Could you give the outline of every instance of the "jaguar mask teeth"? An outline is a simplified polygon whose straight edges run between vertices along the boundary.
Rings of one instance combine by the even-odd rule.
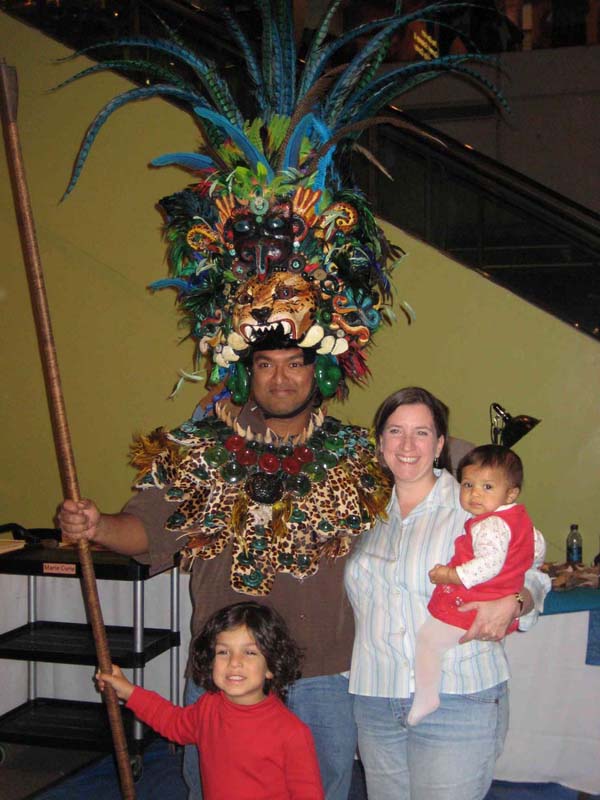
[[[294,338],[295,328],[289,320],[280,320],[273,323],[254,325],[247,324],[242,326],[242,333],[246,340],[252,344],[258,341],[268,334],[273,334],[280,337],[285,337]]]

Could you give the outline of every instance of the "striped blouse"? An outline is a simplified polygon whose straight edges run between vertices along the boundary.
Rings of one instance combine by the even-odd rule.
[[[434,587],[428,577],[428,571],[437,563],[446,564],[452,556],[454,539],[463,532],[464,523],[470,516],[459,504],[459,485],[449,472],[436,470],[438,480],[428,496],[402,520],[395,492],[388,507],[388,521],[377,523],[373,529],[362,536],[347,562],[345,573],[345,586],[355,614],[355,633],[350,680],[350,693],[381,697],[408,697],[414,690],[414,673],[413,668],[416,632],[428,616],[427,605]],[[444,657],[441,692],[452,694],[470,694],[496,685],[509,677],[509,668],[502,643],[473,641],[450,649]],[[549,587],[548,577],[532,568],[526,575],[526,585],[534,599],[535,609],[520,620],[520,628],[525,631],[536,621]],[[543,538],[537,533],[535,567],[542,563],[544,553]]]

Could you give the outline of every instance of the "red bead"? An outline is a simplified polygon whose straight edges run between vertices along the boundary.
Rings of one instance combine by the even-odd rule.
[[[270,474],[274,474],[279,470],[280,466],[280,462],[278,457],[271,453],[263,453],[259,459],[259,466],[265,473]]]
[[[299,445],[294,448],[293,455],[296,459],[302,463],[309,463],[314,461],[314,455],[312,450],[308,447],[304,445]]]
[[[228,437],[224,444],[225,448],[231,452],[237,452],[245,448],[245,441],[242,437],[238,435],[233,434]]]
[[[237,452],[236,457],[239,464],[243,466],[249,466],[255,464],[257,460],[257,454],[254,450],[244,449]]]
[[[292,456],[288,456],[283,459],[282,463],[282,467],[285,472],[290,475],[296,475],[300,472],[302,465],[300,460]]]

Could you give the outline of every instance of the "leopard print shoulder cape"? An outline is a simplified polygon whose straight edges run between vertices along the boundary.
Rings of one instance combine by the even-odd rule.
[[[341,423],[330,417],[325,417],[322,426],[300,447],[246,441],[224,422],[212,417],[199,421],[190,420],[168,433],[161,429],[139,440],[132,455],[132,463],[140,469],[136,489],[159,488],[175,506],[165,528],[181,533],[183,556],[189,560],[215,558],[232,541],[231,587],[236,591],[254,595],[268,595],[277,573],[288,573],[299,579],[315,574],[323,557],[337,558],[348,554],[351,538],[369,529],[377,517],[384,517],[392,486],[378,464],[366,429]]]

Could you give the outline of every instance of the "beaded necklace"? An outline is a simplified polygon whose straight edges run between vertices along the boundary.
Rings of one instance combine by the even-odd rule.
[[[288,493],[302,498],[310,492],[313,483],[320,483],[326,480],[328,471],[344,459],[353,456],[357,446],[368,447],[370,443],[363,430],[354,426],[342,424],[339,420],[328,417],[319,419],[319,426],[306,441],[299,443],[264,441],[271,436],[249,439],[237,433],[223,421],[212,419],[196,421],[190,420],[170,433],[175,439],[183,440],[193,437],[207,438],[216,440],[204,452],[204,458],[209,467],[217,469],[222,480],[231,485],[243,484],[245,493],[254,502],[265,505],[274,505]],[[367,489],[373,488],[374,478],[366,472],[361,479]],[[208,474],[199,477],[210,478]]]

